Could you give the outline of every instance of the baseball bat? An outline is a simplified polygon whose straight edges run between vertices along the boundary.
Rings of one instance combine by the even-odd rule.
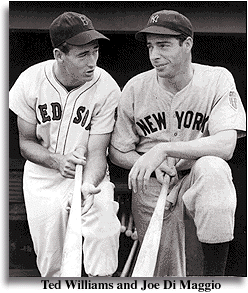
[[[169,186],[170,179],[169,175],[165,174],[163,183],[161,191],[153,214],[144,237],[136,262],[132,275],[132,277],[153,277],[154,272],[156,264],[159,247],[161,236],[162,227],[163,221],[163,217],[167,194]]]
[[[81,222],[81,192],[83,165],[76,165],[75,180],[72,201],[67,227],[64,243],[62,258],[61,273],[61,277],[81,277],[82,259],[82,245]]]
[[[130,237],[132,235],[133,223],[133,218],[132,213],[130,213],[129,218],[128,225],[127,229],[125,233],[127,237]]]
[[[121,233],[124,233],[126,230],[126,215],[124,210],[121,217]]]
[[[135,255],[136,250],[138,245],[138,240],[136,240],[134,241],[132,246],[128,257],[121,274],[120,277],[127,277],[129,271],[131,266],[132,261]]]
[[[133,233],[132,233],[131,237],[133,240],[137,240],[138,238],[137,229],[135,228]]]

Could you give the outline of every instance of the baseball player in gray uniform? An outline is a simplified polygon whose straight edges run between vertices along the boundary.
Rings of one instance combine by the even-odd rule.
[[[95,30],[90,19],[84,15],[72,12],[66,12],[56,18],[50,26],[50,36],[53,47],[54,59],[37,64],[24,71],[19,77],[11,89],[9,104],[11,110],[17,114],[21,153],[26,160],[24,171],[23,188],[28,221],[37,259],[37,265],[42,277],[60,277],[61,259],[71,198],[73,191],[76,164],[84,165],[82,191],[83,207],[91,207],[86,210],[82,210],[82,227],[84,263],[86,273],[90,276],[108,276],[114,273],[118,265],[118,256],[120,225],[117,215],[118,203],[114,201],[114,186],[110,181],[107,169],[106,153],[114,123],[114,114],[120,94],[119,87],[113,78],[104,70],[96,66],[99,54],[99,39],[108,40],[105,36]],[[83,146],[87,151],[81,152]]]
[[[233,239],[236,202],[236,194],[232,179],[231,171],[227,162],[233,155],[237,138],[245,135],[245,113],[231,73],[225,68],[192,63],[191,52],[193,44],[193,30],[190,21],[179,12],[164,10],[152,14],[145,28],[136,34],[136,39],[146,43],[148,48],[150,61],[154,68],[132,78],[124,87],[118,108],[118,117],[112,136],[110,153],[112,162],[126,169],[130,169],[128,187],[132,189],[132,210],[140,241],[142,241],[157,201],[165,172],[171,176],[171,182],[165,210],[162,235],[154,276],[185,276],[185,241],[183,217],[185,212],[194,220],[198,238],[202,246],[204,257],[204,275],[224,275],[229,243]]]

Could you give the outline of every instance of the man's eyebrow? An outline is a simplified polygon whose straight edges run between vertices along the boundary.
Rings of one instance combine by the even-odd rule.
[[[169,43],[171,43],[171,40],[162,40],[161,41],[157,41],[154,43],[158,44]],[[147,45],[150,45],[151,43],[152,42],[147,42]]]
[[[99,48],[99,44],[97,44],[92,48],[96,49],[94,48]]]
[[[82,52],[80,52],[76,55],[79,56],[89,53],[88,52],[90,51],[88,50]]]
[[[78,53],[77,56],[78,56],[89,53],[90,51],[90,49],[83,51]],[[92,48],[94,49],[98,49],[99,48],[99,44],[97,44]]]

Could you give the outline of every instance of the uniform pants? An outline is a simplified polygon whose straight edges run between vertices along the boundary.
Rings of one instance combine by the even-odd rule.
[[[233,184],[231,171],[227,163],[219,157],[207,156],[198,159],[192,168],[189,174],[180,179],[171,191],[167,198],[175,204],[169,211],[165,211],[160,245],[154,277],[174,276],[181,277],[186,276],[185,245],[184,210],[193,218],[196,228],[197,237],[200,242],[209,243],[218,243],[232,241],[234,232],[234,220],[236,205],[236,192]],[[151,178],[149,186],[145,193],[136,193],[132,195],[132,210],[136,227],[140,241],[142,241],[155,207],[161,189],[161,185],[155,178]]]
[[[37,256],[37,266],[42,277],[59,277],[63,247],[69,213],[68,210],[68,204],[73,192],[74,184],[74,180],[62,177],[58,172],[27,162],[24,169],[24,179],[23,183],[25,203],[27,214],[30,232],[33,242],[35,252]],[[102,190],[99,194],[95,195],[94,203],[90,210],[82,216],[82,235],[84,239],[83,244],[83,255],[85,270],[88,275],[97,276],[112,275],[118,267],[118,252],[119,246],[120,224],[117,215],[119,205],[114,200],[114,186],[107,176],[99,186]]]

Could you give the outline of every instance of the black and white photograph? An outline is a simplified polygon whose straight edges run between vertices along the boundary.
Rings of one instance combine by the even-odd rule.
[[[158,289],[178,291],[184,289],[196,292],[222,291],[229,287],[234,289],[244,285],[243,281],[247,275],[247,147],[246,143],[247,81],[247,1],[10,1],[8,9],[8,67],[9,73],[8,106],[9,142],[6,152],[9,159],[7,227],[8,225],[8,259],[6,268],[9,285],[18,286],[18,282],[34,283],[38,289],[113,289],[148,291]]]

